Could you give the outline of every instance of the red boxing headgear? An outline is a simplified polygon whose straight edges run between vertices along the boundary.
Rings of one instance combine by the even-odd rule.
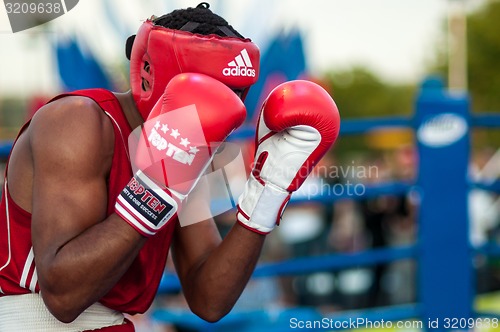
[[[164,91],[166,86],[171,79],[178,74],[187,72],[200,73],[210,76],[222,82],[232,89],[241,91],[244,99],[250,86],[256,83],[259,74],[260,52],[257,46],[249,39],[243,39],[235,37],[221,37],[215,34],[201,35],[186,31],[169,29],[155,24],[150,19],[143,23],[134,39],[130,55],[130,79],[132,94],[139,111],[145,120]],[[149,85],[148,91],[143,90],[143,80],[147,81]]]

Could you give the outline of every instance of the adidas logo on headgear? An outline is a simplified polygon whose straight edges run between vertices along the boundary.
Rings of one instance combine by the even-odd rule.
[[[222,72],[224,76],[244,76],[255,77],[256,75],[255,69],[252,70],[253,66],[246,49],[243,49],[240,54],[236,56],[234,60],[228,63],[228,67],[224,68]]]

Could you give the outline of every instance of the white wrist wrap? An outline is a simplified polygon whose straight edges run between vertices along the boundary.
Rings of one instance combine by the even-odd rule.
[[[251,173],[245,187],[245,190],[239,198],[238,203],[238,208],[237,219],[243,226],[261,234],[266,234],[272,231],[279,220],[284,209],[289,200],[291,194],[285,190],[276,186],[271,183],[265,183],[265,185],[257,180]]]

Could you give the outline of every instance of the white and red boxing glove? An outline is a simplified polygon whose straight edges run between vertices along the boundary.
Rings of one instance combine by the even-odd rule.
[[[168,223],[178,210],[183,199],[188,195],[208,166],[219,146],[231,132],[242,124],[246,116],[245,106],[235,93],[222,83],[204,74],[184,73],[176,76],[169,82],[160,100],[156,103],[147,120],[140,129],[135,155],[135,166],[138,170],[119,196],[115,205],[115,212],[144,236],[152,236]]]
[[[338,136],[340,125],[340,118],[336,104],[327,92],[321,86],[309,81],[297,80],[284,83],[275,88],[264,102],[259,117],[255,139],[256,149],[253,169],[247,182],[243,194],[239,197],[237,217],[239,223],[245,227],[257,233],[264,234],[271,232],[280,219],[292,193],[300,187],[320,159],[331,147]]]

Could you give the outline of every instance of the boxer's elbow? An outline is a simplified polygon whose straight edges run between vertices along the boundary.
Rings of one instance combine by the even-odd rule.
[[[71,323],[81,314],[82,310],[75,305],[75,301],[73,301],[66,295],[60,295],[54,294],[50,292],[42,292],[42,297],[46,307],[53,316],[58,320],[64,323]]]
[[[192,312],[202,319],[208,322],[213,323],[217,322],[227,315],[231,310],[233,306],[219,305],[215,304],[217,303],[212,303],[205,305],[189,305]]]
[[[215,323],[217,322],[224,317],[227,313],[217,312],[219,311],[201,310],[203,311],[192,310],[194,314],[195,314],[202,319],[210,323]]]
[[[64,283],[65,278],[61,278],[59,274],[53,272],[55,271],[40,271],[39,276],[40,293],[45,304],[45,305],[51,314],[60,321],[64,323],[69,323],[75,320],[80,315],[84,308],[83,304],[78,301],[77,297],[72,289],[74,290],[75,288]]]

